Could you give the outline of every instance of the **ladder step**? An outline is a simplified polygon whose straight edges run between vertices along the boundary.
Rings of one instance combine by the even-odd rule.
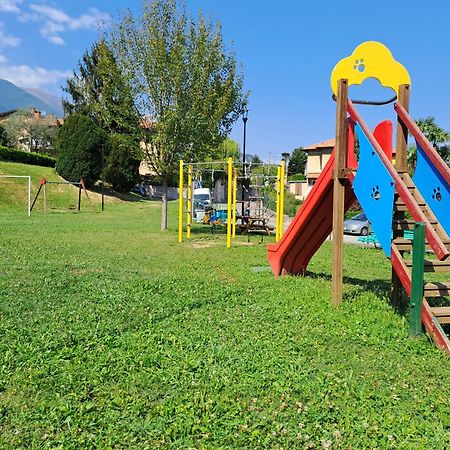
[[[394,206],[396,211],[406,212],[408,209],[405,204],[400,198],[399,200],[395,201]],[[425,212],[426,212],[426,208],[427,206],[425,202],[417,202],[417,204],[422,211]]]
[[[425,260],[424,263],[424,271],[427,272],[450,272],[450,260],[446,260],[442,261],[438,260]],[[412,260],[405,260],[405,265],[408,267],[412,267],[413,263],[412,264]]]
[[[437,319],[440,324],[446,324],[450,323],[450,306],[445,306],[447,307],[430,307],[431,311],[433,314]]]
[[[395,205],[400,206],[404,206],[405,204],[402,198],[400,197],[399,197],[394,201]],[[426,202],[416,201],[417,205],[421,207],[425,207],[426,206]]]
[[[403,238],[397,238],[392,241],[392,243],[396,245],[397,249],[400,251],[405,251],[409,252],[412,251],[412,240],[407,239]],[[442,240],[443,243],[448,249],[450,252],[450,241],[444,240]],[[425,246],[425,250],[428,251],[432,251],[431,245],[427,244]]]
[[[429,282],[424,284],[424,297],[428,298],[429,297],[435,297],[450,296],[450,282]]]
[[[414,228],[415,222],[414,220],[410,220],[394,219],[392,223],[393,230],[413,230]],[[432,226],[436,226],[439,222],[436,220],[428,220],[429,222]]]

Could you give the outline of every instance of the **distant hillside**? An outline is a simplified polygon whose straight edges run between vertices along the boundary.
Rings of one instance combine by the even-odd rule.
[[[21,109],[33,107],[42,112],[50,113],[54,114],[58,117],[62,117],[62,108],[57,108],[53,106],[34,95],[6,80],[0,78],[0,112],[4,112],[16,109]]]
[[[56,117],[63,117],[62,98],[52,94],[44,90],[36,88],[20,88],[22,89],[43,101],[44,102],[54,108],[60,112]]]

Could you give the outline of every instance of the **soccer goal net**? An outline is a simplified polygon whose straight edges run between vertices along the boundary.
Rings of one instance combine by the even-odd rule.
[[[12,212],[22,210],[26,210],[29,217],[31,214],[31,176],[15,175],[0,175],[1,197],[0,208],[5,211]]]

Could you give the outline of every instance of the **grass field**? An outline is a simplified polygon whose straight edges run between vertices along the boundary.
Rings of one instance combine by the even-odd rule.
[[[438,449],[450,448],[450,410],[449,359],[423,336],[415,342],[407,338],[407,322],[388,305],[390,265],[379,250],[346,246],[344,304],[337,310],[330,305],[331,246],[327,241],[310,263],[310,276],[275,279],[267,269],[265,244],[259,244],[259,237],[238,238],[230,251],[225,248],[224,235],[195,234],[192,242],[176,243],[176,204],[170,204],[170,232],[159,232],[160,210],[158,202],[114,202],[100,212],[45,214],[40,210],[29,219],[11,206],[10,214],[0,214],[1,250],[0,281],[0,448],[122,449],[189,448],[361,449],[365,448]],[[0,185],[0,203],[6,200]]]

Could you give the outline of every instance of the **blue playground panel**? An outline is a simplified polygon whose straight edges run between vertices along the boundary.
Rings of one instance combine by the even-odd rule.
[[[223,221],[221,222],[226,222],[227,220],[227,213],[226,211],[216,210],[215,214],[210,216],[210,221],[213,222],[217,222],[219,219]]]
[[[442,226],[447,234],[450,235],[450,187],[422,149],[416,140],[417,150],[417,160],[415,173],[413,177],[413,181],[420,192]]]
[[[395,183],[373,147],[362,130],[359,124],[356,124],[355,130],[359,140],[360,149],[359,164],[353,185],[357,198],[371,223],[372,230],[373,229],[386,256],[390,258],[391,254],[392,226],[392,214],[394,201]]]

